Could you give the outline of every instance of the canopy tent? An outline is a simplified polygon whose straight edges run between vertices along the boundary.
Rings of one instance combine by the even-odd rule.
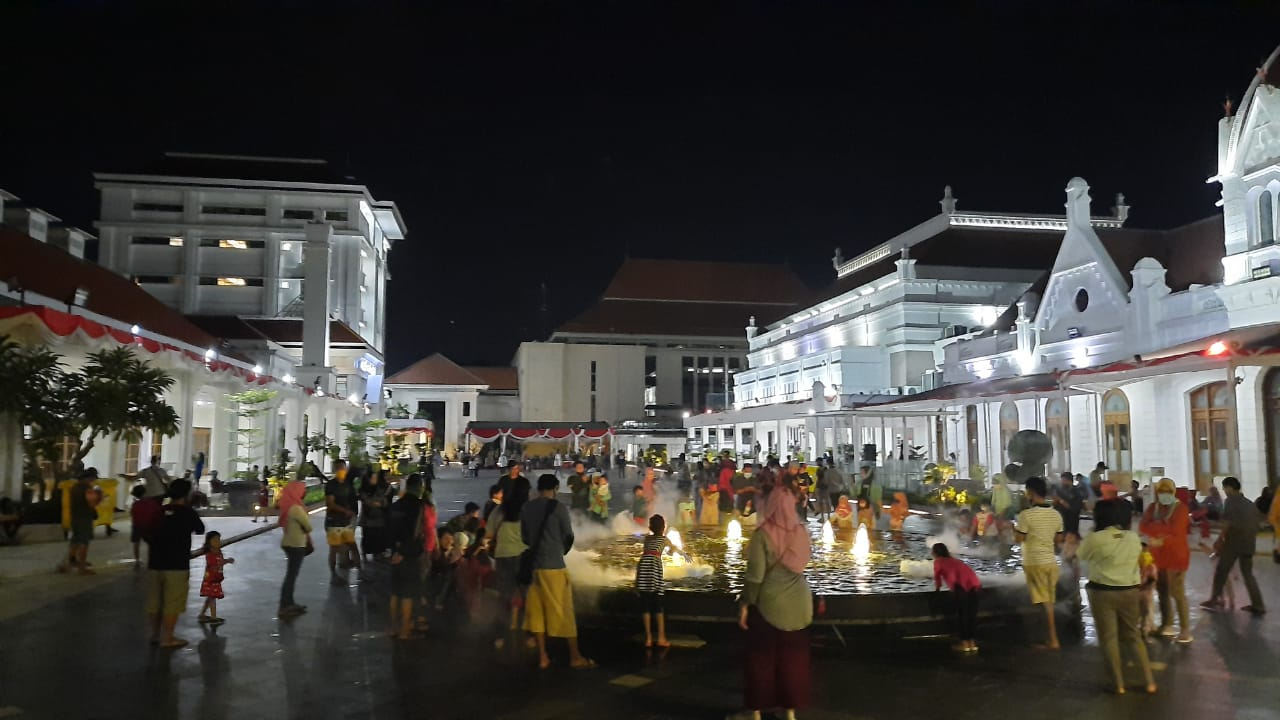
[[[614,435],[613,429],[606,422],[585,422],[581,423],[563,422],[520,422],[476,421],[468,424],[466,430],[468,446],[473,437],[483,442],[500,441],[504,449],[508,438],[526,442],[546,441],[561,442],[572,441],[575,450],[582,439],[600,439]]]

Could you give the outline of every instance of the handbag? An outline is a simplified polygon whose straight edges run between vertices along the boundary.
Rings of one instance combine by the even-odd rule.
[[[315,552],[315,547],[313,542],[310,536],[308,536],[304,552],[304,556],[309,556]]]
[[[541,543],[546,524],[550,516],[554,511],[557,505],[557,501],[553,499],[547,503],[547,508],[532,545],[520,554],[516,577],[517,583],[522,586],[528,586],[532,584],[535,558]]]

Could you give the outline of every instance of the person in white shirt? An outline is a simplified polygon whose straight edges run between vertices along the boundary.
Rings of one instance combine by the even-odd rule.
[[[146,497],[165,498],[171,479],[159,464],[161,459],[159,455],[153,455],[150,459],[150,465],[142,471],[141,476],[145,484]]]
[[[497,466],[500,471],[505,469],[508,464],[507,454],[503,453],[499,455],[497,462]]]
[[[1024,490],[1031,506],[1018,514],[1015,524],[1016,539],[1022,544],[1023,569],[1032,604],[1042,605],[1046,613],[1047,631],[1047,642],[1041,647],[1052,650],[1059,649],[1054,616],[1059,569],[1055,555],[1055,548],[1063,539],[1064,525],[1062,517],[1047,500],[1047,488],[1044,478],[1032,477],[1025,482]]]

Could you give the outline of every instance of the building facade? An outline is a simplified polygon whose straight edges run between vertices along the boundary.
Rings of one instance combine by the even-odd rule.
[[[394,242],[403,238],[407,230],[394,203],[375,200],[367,187],[335,172],[324,161],[169,153],[156,165],[135,172],[95,174],[96,186],[100,193],[99,262],[112,271],[128,277],[164,304],[188,316],[228,342],[228,346],[276,376],[293,376],[319,390],[379,405],[385,335],[385,304],[389,254]]]
[[[430,429],[434,446],[448,456],[457,457],[466,447],[465,438],[468,425],[473,422],[503,421],[516,422],[520,421],[518,388],[515,369],[499,367],[462,367],[443,355],[436,353],[413,364],[387,378],[388,410],[388,428],[392,431],[403,431],[407,429]]]

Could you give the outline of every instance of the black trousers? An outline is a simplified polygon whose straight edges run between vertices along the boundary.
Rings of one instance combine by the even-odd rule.
[[[279,608],[284,608],[294,605],[294,590],[297,578],[303,561],[306,556],[306,547],[284,547],[287,560],[286,574],[282,585]]]
[[[974,641],[980,590],[956,590],[952,593],[954,597],[957,614],[957,637],[963,641]]]

